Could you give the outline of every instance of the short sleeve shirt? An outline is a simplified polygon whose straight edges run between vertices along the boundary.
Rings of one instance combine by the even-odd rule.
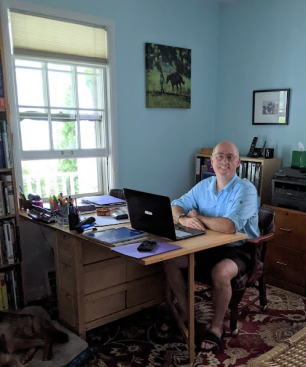
[[[236,232],[241,232],[247,234],[249,239],[260,236],[258,225],[258,197],[256,188],[251,182],[246,179],[241,179],[235,174],[231,181],[218,194],[216,186],[216,177],[214,176],[201,181],[179,199],[172,201],[172,205],[177,205],[183,208],[184,212],[187,213],[192,210],[196,210],[199,214],[210,217],[223,217],[232,220],[235,226]],[[242,245],[245,241],[237,241],[226,246],[237,246]]]

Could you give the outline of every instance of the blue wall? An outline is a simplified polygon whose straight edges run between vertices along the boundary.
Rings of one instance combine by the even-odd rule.
[[[119,187],[128,187],[163,194],[175,198],[190,188],[194,184],[195,155],[202,146],[212,146],[220,140],[231,140],[237,144],[242,154],[246,154],[253,136],[258,136],[258,146],[267,140],[267,147],[275,148],[275,156],[281,157],[285,166],[290,165],[292,150],[297,148],[298,140],[306,144],[306,118],[304,112],[306,101],[306,49],[304,40],[306,35],[306,0],[239,0],[219,5],[208,0],[89,0],[85,1],[65,0],[53,0],[51,5],[49,0],[31,1],[41,5],[104,17],[114,21],[116,37],[116,71],[119,143]],[[166,109],[146,109],[145,102],[144,43],[149,42],[192,48],[192,97],[190,110]],[[252,126],[252,93],[254,89],[291,88],[290,120],[288,126]]]
[[[211,146],[214,142],[215,103],[217,68],[218,30],[219,5],[206,0],[98,0],[77,1],[73,0],[35,0],[30,2],[50,7],[98,16],[112,20],[115,24],[118,133],[119,145],[119,187],[126,187],[163,194],[175,198],[182,194],[194,184],[195,156],[202,146]],[[146,42],[189,48],[192,50],[192,84],[191,109],[146,109],[145,104],[145,74],[144,47]]]
[[[306,97],[306,0],[243,0],[220,6],[219,32],[218,77],[215,140],[219,141],[224,139],[234,141],[240,148],[241,154],[246,154],[253,136],[258,136],[258,146],[267,140],[267,146],[277,149],[274,155],[282,158],[283,166],[290,166],[292,150],[297,150],[298,141],[302,141],[306,148],[306,117],[305,113]],[[262,125],[252,126],[252,90],[273,89],[291,88],[291,96],[289,126]]]

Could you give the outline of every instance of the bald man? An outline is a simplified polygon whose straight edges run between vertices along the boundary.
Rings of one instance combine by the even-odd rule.
[[[204,230],[205,228],[224,233],[242,232],[247,234],[249,239],[260,236],[258,225],[258,196],[256,188],[249,180],[238,178],[236,171],[240,164],[239,152],[237,147],[231,142],[225,141],[216,145],[211,156],[211,163],[216,175],[201,181],[182,197],[172,202],[172,210],[174,221],[184,226]],[[212,282],[213,290],[212,296],[214,313],[210,329],[207,329],[200,345],[200,350],[206,352],[213,351],[219,348],[223,332],[224,317],[232,295],[231,280],[247,272],[250,264],[250,254],[243,241],[239,241],[214,248],[195,253],[196,273],[200,273]],[[188,321],[188,303],[186,285],[181,269],[188,267],[188,258],[184,256],[164,262],[164,268],[168,284],[177,299],[183,321]]]

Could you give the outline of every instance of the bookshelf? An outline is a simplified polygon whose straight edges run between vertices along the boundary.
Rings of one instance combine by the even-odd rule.
[[[281,167],[281,158],[276,158],[268,159],[262,158],[240,157],[241,161],[240,166],[237,170],[237,175],[242,178],[246,178],[250,180],[255,186],[257,190],[261,205],[266,204],[271,204],[271,181],[272,177],[277,170]],[[213,174],[213,170],[210,161],[210,155],[198,153],[196,156],[196,183],[200,182],[203,178],[207,178],[209,175]]]
[[[19,214],[15,174],[13,164],[13,137],[11,133],[9,106],[7,100],[6,78],[2,37],[0,32],[0,311],[20,309],[23,305],[23,297],[21,275],[21,256],[19,234]]]

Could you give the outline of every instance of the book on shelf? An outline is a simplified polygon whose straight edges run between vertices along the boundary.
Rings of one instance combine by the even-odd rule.
[[[3,181],[4,185],[4,198],[6,202],[6,214],[9,215],[14,215],[15,213],[15,208],[14,191],[13,186],[12,175],[8,175],[4,174],[6,175],[0,175],[0,180]]]
[[[4,120],[0,120],[0,132],[2,136],[3,145],[3,149],[5,162],[5,167],[3,168],[12,168],[12,156],[10,135],[10,131],[9,126],[8,126],[6,121]]]
[[[6,168],[6,166],[4,154],[4,148],[2,135],[0,132],[0,169],[2,169]]]
[[[13,242],[14,244],[13,235],[11,229],[11,225],[9,221],[4,221],[3,224],[4,239],[7,252],[7,258],[8,264],[14,264],[15,260],[14,259],[15,256],[14,255]]]
[[[7,311],[9,308],[7,289],[5,277],[5,273],[0,273],[0,305],[1,311]]]
[[[17,244],[17,230],[14,219],[11,219],[0,222],[0,254],[1,264],[13,264],[19,262],[19,252]]]
[[[4,193],[4,182],[2,181],[0,181],[0,216],[2,216],[6,215],[6,205]]]
[[[1,51],[0,54],[0,108],[5,109],[5,99],[4,84],[4,80],[3,69],[2,60]]]
[[[11,269],[4,272],[7,289],[8,304],[9,310],[16,310],[17,308],[17,304],[15,304],[14,295],[14,285],[12,279],[12,274],[11,276],[12,271]]]

